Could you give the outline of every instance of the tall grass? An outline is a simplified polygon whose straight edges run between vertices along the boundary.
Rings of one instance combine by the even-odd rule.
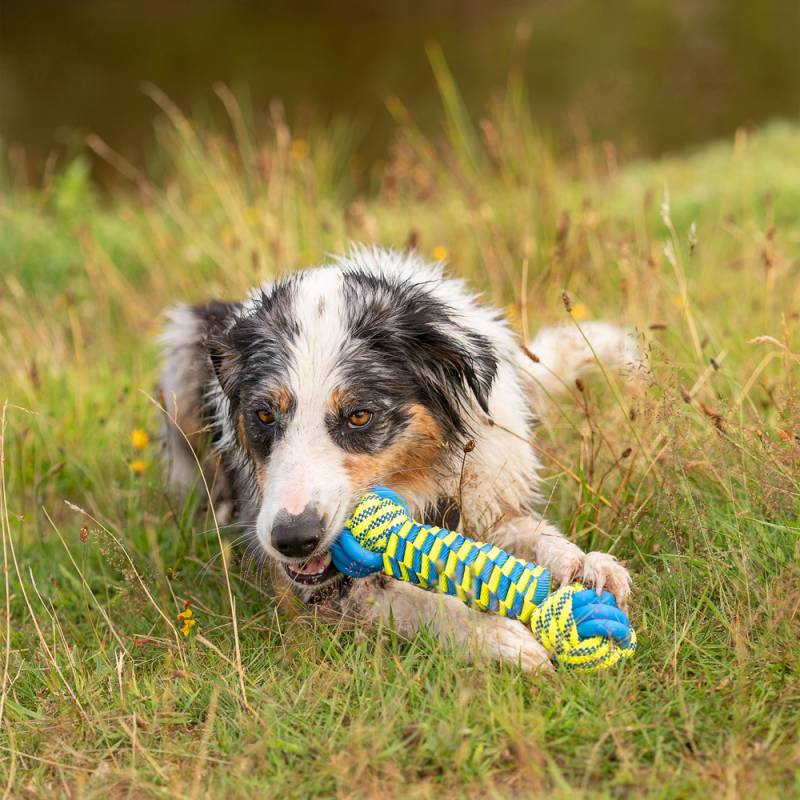
[[[365,175],[354,167],[346,125],[296,136],[277,104],[260,136],[224,86],[216,90],[230,118],[229,131],[200,130],[157,90],[150,92],[160,108],[160,158],[171,166],[158,182],[93,136],[86,146],[115,165],[128,186],[105,198],[93,188],[84,158],[52,170],[33,188],[6,162],[0,209],[0,370],[3,406],[0,511],[4,565],[0,774],[8,796],[380,796],[719,796],[800,794],[800,662],[798,658],[800,437],[798,410],[800,279],[800,127],[783,123],[663,161],[618,165],[612,145],[556,150],[538,133],[514,85],[483,120],[468,119],[440,54],[430,51],[444,103],[440,138],[424,138],[399,100],[391,101],[399,132],[386,161]],[[470,663],[426,634],[405,642],[389,631],[352,631],[310,616],[290,600],[276,605],[256,569],[224,564],[212,518],[166,495],[157,466],[154,335],[162,308],[175,298],[239,297],[249,285],[343,252],[352,240],[411,248],[447,261],[492,302],[503,306],[521,334],[547,323],[609,318],[637,327],[652,363],[639,391],[627,393],[601,372],[551,410],[536,442],[551,480],[547,510],[582,546],[606,549],[627,560],[636,578],[633,612],[643,647],[633,664],[609,675],[529,677],[510,667]],[[199,625],[184,639],[176,617],[188,599]],[[138,450],[130,440],[134,428],[150,432],[151,442]]]

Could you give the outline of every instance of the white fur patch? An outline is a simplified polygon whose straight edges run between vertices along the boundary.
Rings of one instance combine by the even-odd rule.
[[[576,380],[589,372],[605,369],[632,378],[644,374],[645,366],[640,346],[634,331],[601,321],[589,321],[581,324],[580,329],[570,324],[563,324],[542,329],[528,345],[528,349],[540,360],[535,362],[523,354],[519,357],[523,370],[532,380],[536,397],[543,401],[573,389]]]

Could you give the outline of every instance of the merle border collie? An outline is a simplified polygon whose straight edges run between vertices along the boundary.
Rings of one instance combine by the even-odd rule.
[[[276,591],[290,587],[306,602],[355,620],[391,622],[400,635],[410,635],[425,624],[443,638],[530,670],[549,665],[548,654],[519,622],[473,611],[454,598],[435,595],[379,576],[353,581],[336,572],[328,551],[355,502],[368,488],[381,483],[399,491],[416,517],[465,532],[546,566],[560,583],[578,579],[598,589],[608,588],[623,605],[630,591],[630,574],[613,556],[602,552],[585,553],[539,514],[541,470],[532,439],[538,414],[548,399],[600,361],[608,368],[629,372],[640,364],[636,339],[630,332],[603,322],[545,328],[525,349],[497,310],[483,305],[462,281],[446,276],[442,265],[428,263],[417,254],[359,247],[328,265],[298,273],[252,290],[244,302],[172,307],[162,338],[164,353],[161,387],[165,412],[165,460],[170,487],[185,491],[198,484],[200,462],[220,523],[234,517],[251,535],[251,546],[270,567]]]

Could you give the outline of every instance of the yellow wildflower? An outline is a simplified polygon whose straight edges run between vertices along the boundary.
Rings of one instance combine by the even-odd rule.
[[[208,206],[208,193],[193,195],[189,201],[189,209],[191,213],[196,215],[205,211]]]
[[[433,259],[437,261],[443,261],[447,259],[449,254],[448,248],[443,245],[438,245],[433,248],[431,255]]]
[[[143,429],[135,428],[131,433],[131,443],[134,449],[138,450],[142,450],[149,444],[149,435]]]
[[[237,239],[235,229],[230,225],[226,225],[222,230],[220,235],[222,243],[226,247],[231,247],[236,243]]]
[[[290,152],[292,160],[298,162],[303,160],[308,156],[310,149],[308,142],[303,139],[296,139],[292,141]]]
[[[137,475],[141,475],[149,469],[150,462],[146,460],[142,459],[135,459],[130,462],[129,466],[132,472]]]
[[[677,309],[684,309],[684,303],[683,296],[679,294],[675,294],[677,295],[672,296],[671,301],[672,305]]]
[[[590,316],[589,307],[582,303],[577,303],[572,306],[571,314],[575,320],[580,321],[587,319]]]
[[[257,226],[262,220],[262,216],[261,212],[257,207],[249,206],[244,210],[244,216],[246,223],[250,226]]]
[[[177,615],[177,620],[182,623],[181,631],[185,637],[189,636],[192,629],[198,622],[193,618],[193,612],[190,606],[192,601],[187,600],[184,604],[184,610]]]

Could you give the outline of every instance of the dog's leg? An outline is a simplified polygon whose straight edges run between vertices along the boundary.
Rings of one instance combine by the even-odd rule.
[[[469,656],[480,654],[496,660],[520,665],[527,672],[551,668],[549,653],[533,636],[530,630],[518,621],[473,610],[454,597],[430,593],[408,583],[392,580],[382,586],[370,580],[356,582],[348,598],[349,611],[372,623],[392,624],[399,635],[411,637],[426,623],[444,641],[454,642]]]
[[[529,559],[549,569],[558,583],[562,585],[577,579],[590,586],[610,591],[621,605],[625,605],[630,592],[631,578],[626,568],[611,554],[596,551],[586,554],[576,545],[568,540],[559,529],[538,515],[524,515],[506,521],[492,533],[491,541],[519,557]]]

